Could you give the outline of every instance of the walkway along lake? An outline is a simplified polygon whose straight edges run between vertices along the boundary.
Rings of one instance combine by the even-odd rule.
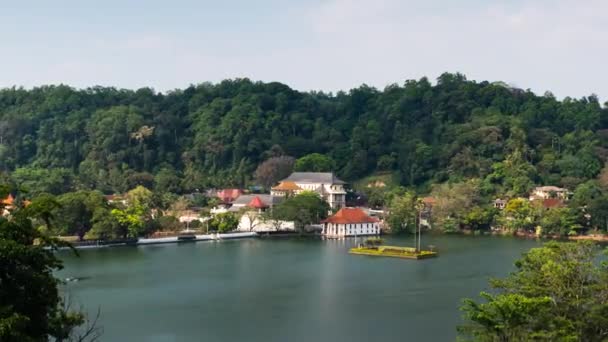
[[[356,245],[355,239],[339,240],[253,239],[135,247],[122,247],[79,251],[80,258],[65,250],[60,252],[66,268],[57,275],[63,278],[84,277],[82,281],[68,283],[65,287],[75,301],[91,312],[101,309],[100,325],[105,329],[101,341],[261,341],[368,341],[372,340],[427,341],[455,341],[455,328],[461,321],[459,309],[462,297],[473,297],[486,288],[490,276],[502,276],[513,270],[513,263],[521,253],[539,244],[535,241],[501,237],[424,236],[423,245],[434,244],[441,254],[439,258],[418,261],[350,255],[348,249]],[[393,245],[412,245],[409,237],[388,237],[386,243]]]

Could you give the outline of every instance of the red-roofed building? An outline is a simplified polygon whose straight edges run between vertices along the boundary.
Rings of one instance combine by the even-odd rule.
[[[248,207],[260,210],[261,211],[262,211],[269,207],[269,205],[262,201],[259,196],[255,196],[248,204]]]
[[[233,202],[236,199],[243,194],[243,190],[239,189],[224,189],[222,190],[217,192],[217,197],[225,204],[229,204]]]
[[[13,207],[14,201],[14,198],[10,193],[6,198],[0,199],[0,216],[5,216],[9,215],[9,209],[10,211]]]
[[[377,218],[372,217],[367,214],[360,208],[342,208],[334,215],[322,221],[323,227],[322,234],[329,237],[340,237],[366,235],[378,235],[380,230]]]
[[[13,205],[14,201],[14,197],[10,193],[7,197],[1,200],[0,199],[0,204],[5,207],[9,207]]]
[[[553,198],[548,198],[550,199],[546,199],[542,200],[542,206],[547,209],[563,207],[564,205],[563,201],[561,199]]]

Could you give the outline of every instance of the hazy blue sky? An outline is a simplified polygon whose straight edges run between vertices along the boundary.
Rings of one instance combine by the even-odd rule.
[[[500,80],[541,93],[548,89],[560,97],[568,95],[578,97],[596,93],[603,99],[608,99],[608,0],[332,0],[292,1],[264,0],[164,1],[148,0],[0,1],[0,87],[64,83],[79,87],[103,85],[131,88],[150,86],[163,91],[206,81],[218,81],[225,78],[248,77],[255,80],[280,81],[300,90],[328,90],[350,89],[363,83],[382,88],[388,84],[426,75],[433,79],[444,71],[461,72],[476,80]]]

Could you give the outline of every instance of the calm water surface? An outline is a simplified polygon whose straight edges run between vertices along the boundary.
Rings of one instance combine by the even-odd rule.
[[[534,241],[489,237],[438,236],[424,237],[423,244],[434,244],[441,254],[439,258],[419,261],[348,255],[347,249],[355,244],[355,240],[266,240],[262,239],[102,249],[80,251],[80,257],[61,252],[66,267],[58,275],[62,277],[91,277],[82,281],[68,284],[65,288],[77,303],[94,312],[101,308],[100,324],[104,329],[102,341],[365,341],[377,340],[424,341],[454,341],[456,336],[455,328],[460,322],[459,306],[462,298],[475,296],[487,287],[488,277],[505,275],[513,269],[513,262],[522,252],[539,244]],[[414,245],[410,238],[387,238],[389,244]]]

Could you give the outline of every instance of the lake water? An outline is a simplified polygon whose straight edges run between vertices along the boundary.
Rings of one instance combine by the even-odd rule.
[[[75,302],[94,312],[101,308],[100,324],[104,330],[102,341],[338,341],[455,341],[455,328],[461,321],[460,305],[462,297],[473,297],[486,288],[488,277],[505,275],[513,270],[513,263],[523,251],[538,245],[536,241],[494,237],[424,236],[422,245],[433,244],[440,251],[439,258],[419,261],[413,260],[349,255],[346,250],[355,244],[355,240],[276,240],[258,239],[83,250],[78,258],[67,252],[60,252],[66,268],[59,273],[59,277],[91,277],[65,286]],[[389,237],[386,243],[397,245],[414,245],[410,237]]]

